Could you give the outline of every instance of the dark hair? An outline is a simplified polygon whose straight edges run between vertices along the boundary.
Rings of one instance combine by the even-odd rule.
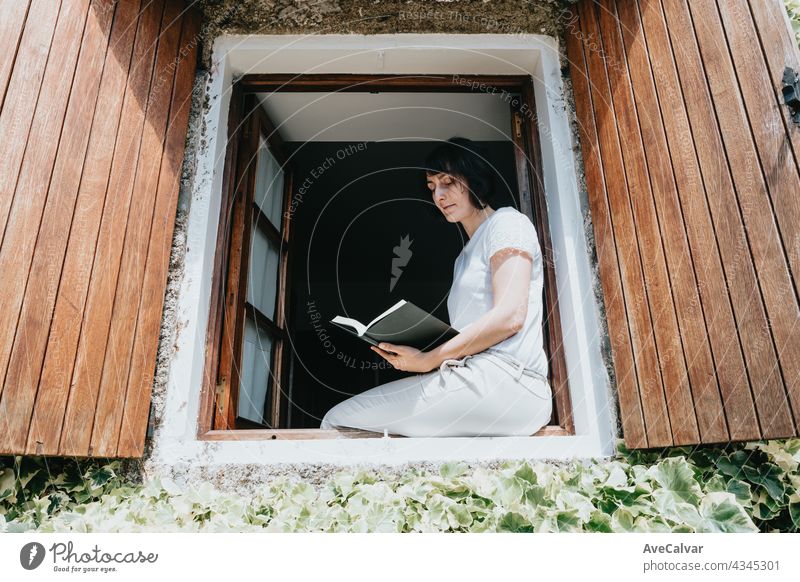
[[[477,208],[483,208],[493,196],[495,191],[494,172],[488,161],[488,154],[482,145],[467,138],[459,137],[453,137],[440,144],[427,155],[424,162],[425,178],[429,174],[435,174],[441,172],[463,179],[466,183],[471,203]]]

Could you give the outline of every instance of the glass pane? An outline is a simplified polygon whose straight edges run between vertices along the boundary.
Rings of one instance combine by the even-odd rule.
[[[281,231],[281,217],[283,202],[283,195],[284,173],[279,164],[267,147],[267,141],[261,135],[257,164],[257,174],[254,201],[277,229]]]
[[[265,418],[265,406],[268,401],[269,393],[272,347],[272,336],[263,328],[259,328],[248,315],[245,319],[245,325],[240,378],[240,386],[237,415],[257,423],[269,424],[268,412]]]
[[[252,233],[252,241],[249,270],[247,296],[247,301],[269,318],[274,321],[275,314],[278,278],[278,269],[280,253],[278,248],[267,237],[262,230],[254,226]]]

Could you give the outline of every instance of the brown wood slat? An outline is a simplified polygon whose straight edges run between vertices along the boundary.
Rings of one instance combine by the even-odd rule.
[[[255,177],[248,170],[252,158],[257,150],[258,135],[255,117],[251,113],[255,103],[251,98],[244,101],[241,125],[237,135],[239,141],[235,160],[235,177],[231,186],[234,197],[229,223],[225,224],[228,235],[223,244],[228,245],[226,271],[221,282],[224,291],[223,318],[219,351],[220,355],[216,381],[214,428],[220,430],[235,429],[236,407],[236,390],[231,387],[238,387],[238,373],[237,354],[243,330],[242,320],[237,317],[237,310],[246,295],[246,267],[243,256],[249,251],[250,237],[250,228],[244,228],[252,223],[252,199],[247,193],[254,188],[250,181]]]
[[[595,48],[588,48],[587,54],[593,101],[606,183],[609,188],[609,201],[613,218],[614,231],[623,283],[631,337],[637,368],[649,446],[668,446],[673,444],[670,422],[655,343],[654,328],[647,301],[646,287],[642,271],[642,264],[630,193],[634,189],[627,183],[621,143],[604,56]],[[582,3],[581,8],[581,19],[585,26],[583,34],[596,42],[600,35],[593,3]],[[610,69],[619,68],[619,63],[615,60]]]
[[[723,412],[719,396],[709,395],[709,401],[696,400],[698,418],[703,442],[718,442],[729,437],[735,440],[759,439],[760,434],[737,329],[726,284],[724,269],[700,171],[695,142],[690,126],[683,94],[678,77],[665,19],[659,0],[639,0],[639,4],[662,115],[675,179],[685,220],[685,226],[692,252],[702,304],[713,354],[716,364],[709,382],[716,371],[725,407]],[[724,421],[723,414],[727,417],[729,434],[706,429],[711,424]]]
[[[642,260],[647,301],[652,318],[658,357],[665,391],[674,445],[698,442],[699,436],[696,415],[693,405],[685,356],[678,325],[658,216],[651,187],[649,161],[645,157],[640,126],[627,67],[623,65],[625,57],[614,0],[601,0],[598,11],[603,47],[621,65],[608,67],[613,102],[636,229]],[[643,116],[651,112],[643,112]]]
[[[126,227],[124,232],[122,253],[110,321],[110,330],[108,335],[90,444],[92,454],[105,457],[114,456],[117,450],[126,391],[137,318],[157,191],[175,69],[170,66],[177,59],[180,36],[180,5],[170,1],[164,7],[157,37],[156,59],[149,93],[147,95],[143,132]]]
[[[688,391],[678,396],[682,401],[682,408],[670,409],[670,419],[687,412],[686,408],[695,409],[689,418],[696,417],[698,434],[693,427],[681,429],[672,421],[673,434],[677,445],[695,441],[699,438],[704,442],[726,441],[729,436],[723,409],[695,274],[694,258],[689,247],[682,208],[680,204],[662,117],[663,105],[656,93],[649,51],[646,45],[637,2],[617,3],[617,15],[623,40],[625,58],[627,62],[644,152],[640,159],[646,164],[666,260],[664,276],[669,279],[679,330],[664,330],[679,337],[681,341],[685,363],[681,353],[659,352],[662,368],[674,369],[679,372],[686,366],[688,373]]]
[[[171,99],[169,120],[158,182],[158,189],[147,257],[143,287],[124,408],[117,457],[140,457],[143,452],[163,308],[164,296],[170,257],[188,120],[191,106],[199,29],[199,14],[191,10],[182,14],[182,27],[179,56],[177,60],[174,86]]]
[[[327,92],[362,92],[368,84],[368,89],[384,92],[412,92],[416,91],[427,92],[434,90],[438,92],[457,92],[466,93],[473,92],[474,88],[455,80],[452,74],[387,75],[381,74],[346,74],[346,80],[341,73],[319,74],[314,73],[304,74],[248,74],[242,87],[249,92],[269,92],[273,91],[294,92],[322,91]],[[527,76],[519,75],[461,75],[462,79],[477,78],[488,87],[499,89],[517,90],[521,81],[526,80]]]
[[[566,31],[566,45],[570,68],[590,207],[598,260],[598,265],[603,292],[613,359],[615,364],[617,388],[626,445],[633,448],[640,448],[648,446],[642,409],[623,293],[608,197],[594,117],[594,110],[584,56],[583,36],[577,11],[573,9]]]
[[[758,49],[759,39],[747,3],[741,0],[727,0],[718,4],[731,51],[753,134],[757,145],[765,178],[773,207],[772,211],[777,222],[792,276],[777,291],[788,304],[798,306],[797,279],[800,275],[800,173],[792,151],[792,146],[786,124],[785,106],[775,97],[774,82],[780,82],[782,71],[773,79],[763,53]],[[800,310],[795,310],[795,319],[772,327],[778,353],[781,357],[784,379],[796,427],[800,426],[800,352],[797,348],[800,344]],[[793,57],[797,53],[784,51],[785,57]],[[792,133],[797,137],[797,127],[793,125]],[[788,61],[796,67],[798,62]],[[767,32],[767,38],[775,33]]]
[[[0,25],[7,34],[0,46],[13,46],[7,105],[0,114],[0,127],[12,139],[0,141],[1,208],[3,214],[0,270],[8,282],[0,293],[0,414],[6,422],[0,442],[0,453],[116,457],[122,431],[126,456],[142,455],[161,313],[197,53],[199,21],[195,10],[186,17],[182,0],[63,0],[57,3],[33,0],[18,49],[13,30],[25,18],[4,3],[0,14],[13,19]]]
[[[47,63],[30,131],[30,138],[23,157],[18,181],[9,213],[0,254],[0,271],[6,281],[0,294],[0,371],[6,387],[0,400],[0,417],[7,419],[7,446],[20,451],[25,445],[36,386],[20,380],[19,372],[26,374],[30,368],[6,371],[15,338],[25,342],[24,334],[18,333],[18,321],[38,234],[63,125],[66,108],[73,82],[77,60],[88,12],[89,0],[63,0],[52,43],[59,50],[53,50]]]
[[[529,217],[536,230],[540,246],[543,275],[543,287],[541,296],[543,317],[542,340],[548,362],[548,379],[554,395],[554,404],[551,417],[545,424],[558,424],[574,434],[574,420],[570,398],[566,363],[563,356],[563,338],[557,300],[557,290],[555,276],[555,264],[549,226],[546,213],[546,199],[541,171],[542,167],[538,124],[529,118],[536,109],[533,79],[522,88],[520,102],[511,102],[510,107],[512,114],[512,133],[517,171],[519,206],[518,210]]]
[[[163,2],[145,3],[139,21],[117,139],[108,190],[95,251],[84,315],[76,354],[71,388],[66,411],[59,453],[65,455],[93,455],[90,445],[91,430],[86,429],[94,419],[114,297],[137,163],[139,157],[148,91],[150,86],[156,42],[163,9]]]
[[[533,211],[531,205],[530,181],[528,177],[527,160],[527,152],[524,146],[523,117],[516,102],[512,102],[509,106],[512,118],[512,137],[514,152],[519,200],[519,211],[528,216],[533,218]]]
[[[663,5],[685,102],[719,246],[751,386],[757,410],[764,393],[774,393],[781,390],[781,379],[775,368],[777,358],[768,329],[766,315],[743,221],[739,208],[733,177],[720,130],[715,120],[713,97],[706,78],[688,7],[685,0],[664,0]],[[736,427],[733,421],[734,415],[748,415],[747,410],[725,403],[733,435]]]
[[[270,420],[271,426],[281,428],[286,426],[289,407],[291,383],[289,379],[289,370],[292,353],[288,330],[291,323],[290,317],[292,306],[291,301],[292,293],[290,276],[292,264],[293,254],[289,252],[290,231],[292,227],[291,215],[289,211],[294,188],[295,174],[294,170],[285,173],[283,200],[284,211],[281,216],[282,226],[282,238],[280,246],[282,257],[280,264],[279,287],[284,292],[279,294],[276,312],[276,322],[278,327],[286,331],[284,335],[284,341],[278,342],[275,355],[276,369],[274,377],[277,381],[273,384],[272,397],[272,416]]]
[[[117,4],[95,110],[102,113],[93,117],[92,126],[83,128],[89,135],[89,141],[67,244],[47,345],[29,439],[28,450],[36,450],[40,454],[57,455],[74,365],[74,356],[82,319],[98,230],[107,188],[137,25],[139,2],[123,2]]]
[[[10,77],[13,70],[19,44],[30,4],[30,0],[0,2],[0,55],[4,55],[0,62],[0,111],[1,111]]]
[[[292,440],[358,438],[383,438],[383,433],[350,428],[328,429],[308,428],[310,429],[284,429],[280,430],[270,429],[222,430],[210,430],[198,436],[200,441],[237,441]],[[569,436],[566,430],[559,426],[548,425],[542,428],[533,435],[535,436]],[[390,438],[409,438],[402,435],[389,434]]]
[[[795,163],[800,162],[800,126],[792,121],[790,109],[784,104],[782,93],[782,80],[784,68],[788,66],[796,71],[800,71],[800,49],[798,45],[782,0],[749,0],[748,4],[761,44],[763,53],[769,67],[770,77],[774,87],[779,108],[783,114],[784,123],[793,146]]]
[[[8,376],[16,379],[21,388],[20,397],[31,398],[35,395],[37,402],[48,408],[54,405],[47,399],[51,394],[46,386],[39,387],[39,380],[68,238],[89,138],[89,130],[94,116],[114,12],[113,0],[94,0],[91,6],[75,75],[73,92],[70,98],[45,210],[32,264],[9,366]],[[44,443],[35,423],[26,428],[27,440],[26,453],[42,455]],[[30,418],[32,411],[28,409],[26,418]]]
[[[22,36],[0,116],[0,199],[0,242],[2,239],[15,191],[41,86],[60,7],[60,2],[56,5],[50,0],[33,0],[25,29]]]
[[[800,215],[800,201],[790,193],[800,191],[796,137],[781,106],[774,70],[799,58],[787,27],[760,33],[759,23],[780,10],[774,0],[757,5],[750,0],[584,0],[578,4],[579,23],[567,25],[567,38],[586,173],[600,265],[618,381],[635,366],[632,386],[618,386],[626,445],[634,447],[778,438],[798,434],[789,399],[800,407],[800,338],[797,284],[789,267],[800,247],[788,248]],[[611,314],[620,293],[624,297],[630,340],[618,331],[620,314]],[[610,242],[616,246],[619,275],[613,269],[613,255],[600,246]],[[643,415],[645,435],[637,422]]]
[[[217,228],[217,237],[214,256],[214,273],[212,279],[209,318],[205,341],[204,372],[197,436],[200,436],[210,429],[216,420],[218,395],[216,386],[218,382],[221,345],[220,339],[224,331],[223,316],[226,304],[226,294],[225,281],[228,269],[228,254],[222,251],[226,248],[231,233],[236,197],[233,192],[238,187],[236,165],[243,115],[243,96],[240,84],[233,84],[227,123],[227,145],[223,172],[222,201]]]
[[[542,170],[541,142],[537,123],[527,115],[522,117],[522,128],[525,133],[529,146],[530,158],[526,161],[529,168],[529,176],[533,195],[531,203],[531,210],[534,223],[539,225],[541,250],[544,269],[544,308],[545,312],[544,339],[548,348],[551,385],[554,391],[555,405],[552,419],[571,434],[575,433],[573,408],[569,391],[568,372],[564,355],[562,331],[552,243],[546,205],[546,200]],[[523,103],[527,104],[531,111],[535,111],[535,100],[533,79],[529,78],[523,85],[522,94]]]
[[[595,112],[591,91],[584,50],[585,46],[579,13],[573,9],[566,32],[566,42],[572,74],[573,92],[583,155],[584,167],[598,259],[598,266],[603,292],[613,359],[616,370],[618,395],[626,443],[631,447],[647,447],[647,439],[634,359],[626,310],[610,208],[594,116]]]
[[[249,277],[250,254],[252,249],[253,211],[256,206],[254,202],[257,177],[257,168],[262,124],[260,116],[251,112],[261,111],[261,106],[254,94],[245,97],[245,111],[251,114],[246,126],[249,130],[245,133],[240,152],[245,151],[239,164],[242,170],[244,188],[241,195],[244,206],[243,215],[243,232],[240,238],[239,261],[236,277],[237,298],[226,312],[226,320],[229,316],[232,320],[233,335],[222,339],[226,342],[231,341],[230,346],[223,346],[225,353],[230,353],[230,377],[226,426],[235,429],[238,415],[239,390],[241,383],[241,367],[245,328],[244,306],[246,302]],[[231,281],[232,274],[227,281]]]
[[[750,0],[584,0],[579,7],[584,44],[568,35],[581,137],[627,445],[635,447],[796,435],[800,395],[800,299],[795,278],[800,267],[796,225],[800,216],[797,130],[789,122],[778,91],[782,60],[799,61],[788,30],[774,27],[778,0],[755,3]],[[68,455],[137,456],[142,453],[193,76],[198,20],[193,16],[162,30],[182,9],[172,0],[140,3],[93,0],[85,34],[80,16],[90,0],[31,1],[0,6],[0,47],[12,47],[0,68],[0,270],[9,281],[0,293],[0,415],[6,422],[1,452]],[[188,50],[164,76],[161,68],[172,64],[179,41]],[[417,90],[412,80],[391,85],[388,90]],[[235,397],[224,411],[227,422],[236,411]]]
[[[775,81],[781,82],[782,69],[776,80],[772,79],[759,44],[759,40],[746,2],[742,0],[727,0],[717,3],[726,35],[752,133],[757,147],[774,212],[790,267],[795,277],[800,276],[800,244],[796,244],[800,222],[800,177],[786,130],[784,114],[772,88]],[[800,376],[794,376],[786,381],[797,386]],[[782,292],[791,296],[793,287],[790,283]],[[699,5],[711,8],[713,4],[709,2]]]
[[[279,289],[283,289],[278,298],[276,323],[284,332],[284,340],[277,343],[275,356],[276,370],[272,393],[272,410],[271,425],[276,428],[284,428],[288,426],[292,386],[291,369],[293,355],[289,338],[289,331],[292,324],[292,296],[291,277],[294,254],[290,250],[295,237],[291,236],[292,230],[291,200],[295,189],[295,169],[285,150],[285,145],[278,132],[272,127],[273,135],[278,141],[275,152],[284,159],[279,160],[285,166],[284,181],[282,224],[281,233],[282,237],[280,246],[281,252]],[[272,123],[262,108],[262,123],[271,127]]]
[[[721,22],[714,1],[698,0],[689,3],[706,75],[712,93],[716,98],[714,104],[732,171],[755,265],[773,333],[776,337],[793,335],[792,329],[800,317],[795,298],[784,293],[793,287],[768,193],[758,161],[758,154],[750,132],[750,127]],[[794,435],[796,430],[790,412],[781,374],[776,362],[770,362],[776,376],[775,381],[754,389],[763,438],[777,438]],[[796,346],[800,345],[800,341],[796,341],[786,350],[776,349],[781,362],[791,363],[798,357]],[[747,71],[748,75],[755,75],[755,71]]]

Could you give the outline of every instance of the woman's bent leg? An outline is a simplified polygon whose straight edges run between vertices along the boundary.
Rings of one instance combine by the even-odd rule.
[[[327,412],[321,422],[320,429],[346,427],[379,432],[386,430],[394,434],[405,434],[403,431],[413,420],[427,400],[426,387],[430,388],[430,384],[438,381],[439,376],[438,372],[430,372],[423,374],[417,374],[380,385],[339,403]]]
[[[348,427],[413,437],[452,436],[520,436],[533,434],[550,418],[551,400],[535,396],[502,369],[482,358],[473,360],[464,365],[415,375],[381,385],[348,399],[332,408],[323,418],[320,428]]]

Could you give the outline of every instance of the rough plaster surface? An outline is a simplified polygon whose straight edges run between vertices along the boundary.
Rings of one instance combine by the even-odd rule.
[[[200,0],[198,5],[203,13],[202,36],[204,40],[203,62],[209,64],[211,40],[224,32],[235,34],[377,34],[402,33],[447,33],[542,34],[557,36],[560,30],[559,14],[576,0],[322,0],[316,3],[305,0]]]
[[[155,468],[159,475],[171,478],[181,487],[188,488],[199,482],[207,482],[220,491],[235,492],[245,496],[252,495],[264,487],[272,480],[282,477],[303,481],[318,489],[322,489],[335,473],[347,470],[355,470],[362,468],[389,480],[393,480],[401,477],[412,469],[430,475],[438,475],[440,463],[418,462],[396,466],[369,464],[355,464],[346,468],[340,465],[328,464],[234,464],[209,466],[181,465]],[[568,465],[587,465],[599,459],[576,459],[572,461],[536,459],[538,463],[544,462],[556,466],[564,467]],[[499,468],[504,461],[492,461],[488,462],[469,462],[465,463],[471,470],[479,466],[490,470]],[[142,476],[146,480],[150,471],[145,470]]]
[[[609,390],[618,410],[611,411],[615,422],[617,435],[621,435],[613,367],[587,194],[568,62],[564,49],[563,10],[572,0],[430,0],[426,1],[382,0],[367,1],[329,0],[311,4],[303,0],[201,0],[200,5],[203,12],[203,67],[208,65],[209,48],[214,37],[224,32],[263,34],[296,34],[306,32],[311,34],[356,33],[367,34],[409,32],[498,33],[502,34],[537,33],[553,35],[560,39],[562,70],[565,92],[563,103],[570,121],[584,226],[593,272],[593,292],[601,313],[603,359],[610,379]],[[195,171],[193,164],[198,149],[205,146],[205,129],[202,120],[210,104],[205,90],[208,75],[201,67],[195,81],[177,216],[174,234],[152,399],[153,431],[159,431],[170,363],[176,349],[175,338],[183,324],[177,317],[177,296],[183,276],[183,260],[186,250],[186,231]],[[272,478],[279,476],[295,476],[317,486],[323,484],[342,465],[326,464],[268,464],[159,467],[150,461],[153,440],[148,438],[143,459],[134,461],[125,469],[133,480],[156,473],[169,476],[181,484],[189,485],[199,481],[207,481],[223,490],[250,492]],[[357,466],[381,471],[384,475],[400,475],[412,466],[421,470],[437,471],[439,463],[415,463],[400,466],[358,464]],[[502,461],[468,464],[471,466],[497,467]],[[551,460],[556,465],[564,461]]]
[[[199,69],[193,86],[192,99],[178,201],[162,317],[154,380],[151,398],[151,420],[153,433],[159,430],[162,420],[171,360],[177,350],[176,341],[177,335],[185,323],[179,320],[179,292],[184,273],[184,259],[186,252],[186,242],[192,187],[196,176],[195,167],[198,149],[204,146],[205,127],[202,121],[203,115],[209,106],[206,90],[208,73]],[[153,438],[147,438],[142,461],[147,464],[152,454]]]
[[[599,313],[600,338],[602,355],[608,377],[609,402],[614,402],[614,409],[610,411],[614,423],[616,435],[622,437],[621,417],[614,369],[602,286],[600,277],[596,246],[587,189],[585,171],[579,136],[580,135],[568,57],[564,37],[567,33],[563,25],[557,34],[559,41],[559,56],[564,93],[562,103],[569,121],[579,198],[583,220],[583,227],[589,254],[589,260],[592,271],[592,289]],[[562,24],[566,22],[565,18],[561,20]]]

